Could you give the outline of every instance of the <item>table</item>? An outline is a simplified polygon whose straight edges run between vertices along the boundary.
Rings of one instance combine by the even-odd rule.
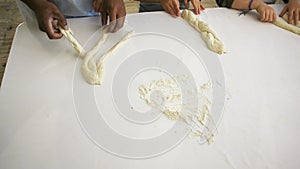
[[[199,144],[192,138],[186,138],[169,151],[150,158],[124,158],[105,151],[97,146],[83,129],[80,123],[74,102],[74,78],[79,77],[80,73],[76,72],[78,60],[71,47],[63,39],[58,41],[46,40],[46,35],[34,29],[33,34],[24,23],[18,27],[12,46],[0,93],[0,168],[6,169],[21,168],[47,168],[51,169],[66,168],[132,168],[260,168],[299,168],[300,142],[299,130],[300,108],[298,101],[300,94],[300,52],[299,43],[300,37],[268,23],[257,22],[258,14],[252,11],[245,16],[238,16],[238,11],[222,8],[205,10],[199,17],[208,23],[217,33],[229,52],[224,55],[217,55],[209,51],[199,35],[186,25],[182,24],[180,31],[172,26],[185,22],[180,19],[174,19],[162,12],[127,15],[128,22],[136,32],[146,31],[163,34],[176,34],[184,42],[198,42],[187,44],[206,58],[218,58],[225,78],[225,100],[224,109],[212,144]],[[85,42],[99,27],[98,23],[99,17],[68,20],[70,26],[81,43]],[[94,97],[108,104],[107,99],[97,95],[97,90]],[[283,5],[274,5],[277,12],[282,9]],[[118,140],[110,140],[112,145],[118,144]],[[113,65],[111,59],[107,65]],[[198,67],[190,63],[189,67]],[[113,127],[125,127],[121,125]],[[83,103],[89,104],[89,101]]]

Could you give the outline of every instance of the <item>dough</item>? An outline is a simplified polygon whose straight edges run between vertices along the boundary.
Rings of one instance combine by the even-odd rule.
[[[100,83],[102,79],[101,77],[103,76],[103,67],[98,67],[96,61],[95,56],[97,53],[101,48],[101,47],[106,40],[108,36],[107,29],[103,29],[101,37],[96,45],[88,52],[86,54],[83,59],[83,62],[81,67],[81,71],[84,77],[88,83],[92,84],[96,84],[100,85],[102,83]]]
[[[296,34],[300,35],[300,28],[297,28],[296,26],[289,24],[286,22],[282,21],[278,19],[273,23],[273,24],[283,29],[287,30]]]
[[[59,27],[60,32],[62,33],[71,44],[76,51],[80,56],[80,57],[84,57],[86,54],[85,50],[83,48],[75,38],[74,39],[73,32],[72,33],[71,29],[67,30],[62,29],[64,28]]]
[[[288,22],[288,16],[289,15],[285,14],[281,17],[287,22]],[[297,25],[296,26],[296,27],[300,28],[300,20]],[[292,25],[295,26],[294,23],[294,20],[292,20]]]
[[[182,13],[182,18],[185,20],[191,25],[198,31],[201,33],[203,39],[206,43],[210,50],[211,50],[219,54],[223,54],[226,53],[224,46],[217,36],[214,31],[210,29],[209,25],[204,22],[197,19],[193,12],[189,10],[183,10]]]
[[[104,68],[103,63],[105,58],[106,58],[128,39],[133,33],[133,31],[132,31],[128,33],[118,42],[110,49],[105,53],[96,61],[95,56],[95,55],[100,48],[107,37],[109,35],[106,33],[105,32],[95,47],[89,52],[88,52],[86,56],[84,57],[83,62],[81,69],[82,73],[84,77],[88,83],[97,85],[101,85],[103,76],[103,70]]]
[[[59,28],[61,32],[72,45],[73,47],[83,60],[83,62],[81,67],[81,71],[86,81],[91,84],[95,84],[100,85],[102,81],[103,75],[103,65],[104,59],[108,56],[120,46],[129,36],[133,34],[133,31],[132,31],[128,33],[118,42],[102,56],[100,57],[98,61],[95,58],[95,56],[101,48],[101,47],[107,38],[108,36],[107,28],[103,29],[101,37],[97,44],[88,52],[87,53],[75,38],[74,39],[73,32],[69,29],[70,30],[65,30],[61,28]]]

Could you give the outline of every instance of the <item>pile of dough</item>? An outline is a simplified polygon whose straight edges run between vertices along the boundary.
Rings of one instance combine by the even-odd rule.
[[[188,22],[191,25],[198,31],[200,32],[204,40],[208,46],[210,50],[211,50],[219,54],[223,54],[226,53],[224,46],[217,36],[214,31],[210,29],[209,25],[204,22],[197,19],[193,12],[189,10],[183,10],[182,13],[182,18]]]
[[[81,71],[84,77],[88,83],[95,85],[100,85],[102,81],[103,75],[103,65],[104,59],[117,49],[117,47],[121,45],[125,40],[129,38],[129,36],[133,34],[133,31],[132,31],[128,33],[110,49],[103,55],[102,55],[97,61],[95,57],[98,52],[101,48],[102,44],[104,43],[108,36],[107,28],[103,29],[101,38],[98,42],[90,51],[86,52],[76,39],[74,38],[73,33],[69,28],[69,30],[65,30],[61,28],[59,28],[61,32],[72,45],[73,47],[83,60],[82,66],[81,67]]]
[[[300,28],[295,26],[295,25],[289,24],[286,22],[282,21],[278,19],[274,22],[273,23],[273,24],[283,29],[287,30],[296,34],[300,35]],[[283,19],[286,20],[287,20],[287,16],[283,16]],[[296,25],[298,26],[300,26],[300,24]]]

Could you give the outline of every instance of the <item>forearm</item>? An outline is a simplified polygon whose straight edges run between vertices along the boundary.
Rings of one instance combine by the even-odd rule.
[[[23,2],[31,9],[34,11],[38,10],[38,9],[42,8],[43,4],[44,4],[48,1],[46,0],[20,0]]]
[[[138,0],[142,2],[156,3],[160,3],[161,0]]]
[[[232,8],[241,10],[245,10],[249,9],[249,5],[251,0],[235,0],[234,2],[233,0],[232,7]],[[257,9],[260,4],[265,2],[261,1],[262,0],[253,0],[252,5],[251,3],[250,9]]]
[[[300,0],[289,0],[288,3],[291,3],[296,2],[300,3]]]

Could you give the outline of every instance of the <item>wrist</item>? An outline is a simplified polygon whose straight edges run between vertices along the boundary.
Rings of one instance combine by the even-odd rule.
[[[257,9],[262,5],[264,5],[264,2],[260,0],[253,0],[253,2],[251,6],[251,9]]]
[[[45,5],[48,1],[46,0],[22,0],[26,5],[27,3],[27,7],[28,5],[32,10],[36,12],[37,11],[43,9]]]
[[[300,3],[300,0],[289,0],[288,4],[289,3],[293,3],[297,2]]]

